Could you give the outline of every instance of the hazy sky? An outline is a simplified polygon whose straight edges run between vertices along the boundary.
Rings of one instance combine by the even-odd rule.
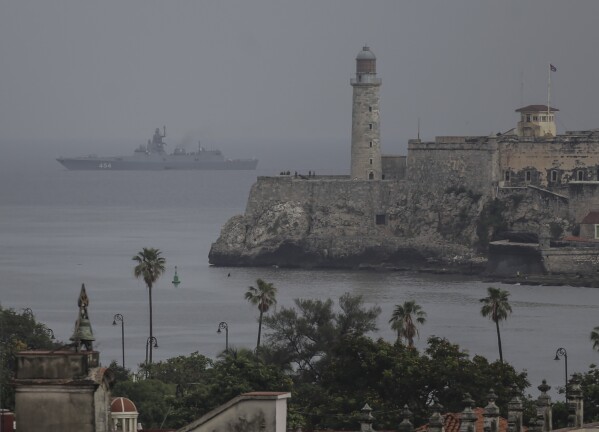
[[[513,110],[523,105],[546,103],[548,63],[554,64],[559,70],[552,75],[552,104],[560,109],[558,130],[598,128],[599,1],[452,0],[424,1],[282,0],[62,1],[40,0],[36,1],[4,1],[0,7],[0,132],[4,141],[32,142],[43,139],[70,142],[145,142],[155,127],[166,125],[170,143],[201,140],[206,146],[227,147],[231,157],[259,156],[269,151],[293,155],[349,147],[351,120],[351,78],[355,72],[355,56],[367,43],[378,58],[378,72],[383,81],[381,92],[381,124],[383,153],[403,153],[408,139],[416,136],[419,117],[423,139],[431,139],[436,135],[482,135],[511,129],[518,119]]]

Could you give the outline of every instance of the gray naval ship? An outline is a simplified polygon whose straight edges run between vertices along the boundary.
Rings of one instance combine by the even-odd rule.
[[[206,150],[198,143],[198,152],[187,152],[181,148],[175,148],[173,152],[168,155],[165,149],[166,145],[164,141],[167,129],[163,126],[163,132],[156,128],[153,138],[145,145],[140,145],[131,156],[113,157],[101,157],[93,155],[71,158],[60,158],[56,160],[69,170],[254,170],[258,164],[258,159],[228,159],[224,157],[220,150]]]

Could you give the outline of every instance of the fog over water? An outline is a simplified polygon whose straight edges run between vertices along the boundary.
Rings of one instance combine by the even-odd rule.
[[[28,164],[10,167],[2,161],[0,173],[0,301],[4,307],[31,308],[37,319],[47,324],[61,341],[69,340],[77,314],[77,298],[81,283],[86,285],[90,301],[89,313],[103,364],[121,359],[120,328],[111,325],[115,313],[125,316],[126,364],[133,369],[145,358],[145,342],[148,335],[147,292],[143,283],[134,279],[132,256],[143,247],[158,247],[167,259],[167,273],[154,287],[154,330],[159,346],[154,352],[156,361],[196,351],[213,358],[224,348],[224,335],[216,333],[219,321],[228,321],[231,346],[254,348],[257,334],[257,311],[242,298],[245,291],[258,277],[274,283],[279,289],[279,306],[291,306],[294,298],[331,298],[335,300],[345,292],[363,295],[368,304],[382,307],[378,332],[372,335],[392,341],[395,337],[387,323],[394,305],[414,298],[429,315],[416,346],[423,348],[429,335],[443,336],[460,345],[472,355],[481,354],[492,360],[498,357],[494,324],[481,316],[479,299],[485,296],[488,283],[456,276],[441,276],[413,273],[324,270],[316,271],[263,268],[213,268],[208,265],[208,250],[228,218],[243,212],[250,187],[257,175],[275,174],[273,167],[255,171],[223,172],[198,171],[178,172],[80,172],[64,170],[57,162],[24,153],[18,159],[30,158]],[[590,348],[589,333],[598,322],[599,290],[589,288],[517,286],[494,284],[510,291],[513,313],[501,327],[505,358],[520,370],[526,369],[535,388],[544,377],[554,386],[563,385],[563,363],[552,360],[558,347],[567,348],[570,372],[585,370],[599,355]],[[170,283],[177,264],[182,283],[176,290]]]
[[[337,298],[345,292],[363,295],[367,302],[383,307],[376,337],[394,340],[387,323],[394,304],[415,298],[429,315],[417,346],[422,348],[430,335],[447,337],[472,353],[497,358],[494,324],[480,316],[480,300],[489,284],[463,278],[401,273],[210,268],[206,257],[223,224],[232,216],[243,212],[249,190],[257,175],[273,175],[283,170],[337,174],[348,173],[351,118],[351,78],[355,71],[355,57],[365,43],[376,53],[381,86],[381,136],[383,153],[405,153],[408,139],[416,137],[419,118],[423,140],[439,135],[483,135],[508,130],[517,124],[516,107],[546,103],[548,64],[558,67],[551,77],[551,104],[559,108],[558,131],[599,128],[596,105],[599,95],[596,83],[599,2],[545,0],[488,2],[473,0],[376,1],[347,0],[283,2],[273,0],[191,1],[166,2],[147,0],[89,2],[36,0],[25,2],[3,2],[0,15],[0,276],[0,303],[18,310],[28,307],[64,341],[72,334],[80,285],[85,282],[91,302],[90,315],[103,363],[120,359],[120,329],[110,326],[115,312],[126,316],[127,366],[134,367],[144,359],[147,330],[147,297],[145,285],[132,277],[133,255],[143,247],[160,247],[168,261],[168,271],[154,289],[155,333],[159,342],[156,360],[197,351],[214,358],[224,347],[224,336],[215,333],[220,320],[229,322],[231,345],[250,348],[255,345],[257,312],[243,298],[244,291],[260,277],[279,287],[279,306],[291,306],[293,298]],[[500,286],[510,291],[514,313],[502,326],[505,358],[519,369],[527,369],[534,387],[545,377],[553,387],[563,384],[563,362],[552,361],[558,346],[567,348],[570,372],[585,370],[599,355],[592,351],[588,333],[598,324],[599,290],[587,288]],[[168,149],[184,144],[193,151],[199,139],[206,148],[219,148],[230,158],[256,157],[261,161],[256,172],[68,172],[55,161],[58,156],[127,155],[166,124]],[[183,282],[177,290],[169,284],[176,264]]]
[[[0,18],[0,95],[0,130],[3,137],[30,145],[41,140],[63,141],[56,149],[65,150],[65,142],[78,143],[81,154],[102,153],[115,148],[98,149],[93,143],[144,142],[154,128],[166,125],[170,144],[202,141],[209,147],[214,145],[237,157],[265,157],[273,155],[311,162],[320,151],[334,147],[339,157],[350,137],[351,113],[351,88],[348,81],[355,72],[355,57],[365,43],[376,53],[378,74],[381,78],[381,139],[384,153],[404,152],[408,138],[416,138],[419,118],[422,138],[431,139],[438,135],[483,135],[508,130],[517,123],[516,107],[546,103],[548,64],[558,67],[552,78],[552,104],[559,108],[558,129],[598,128],[596,105],[599,93],[596,83],[599,2],[592,0],[569,2],[557,0],[522,0],[487,1],[471,0],[375,1],[346,0],[283,2],[276,0],[218,0],[169,2],[149,0],[87,2],[34,0],[25,2],[3,2]]]

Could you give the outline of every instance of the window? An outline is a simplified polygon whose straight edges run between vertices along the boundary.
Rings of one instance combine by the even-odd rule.
[[[552,170],[551,173],[551,181],[553,182],[557,182],[558,176],[558,174],[556,170]]]
[[[507,182],[511,181],[510,180],[510,171],[508,170],[507,169],[504,173],[504,180]]]
[[[369,129],[372,130],[373,129],[373,125],[371,122],[369,125]]]
[[[369,147],[372,148],[373,146],[373,144],[371,140],[369,143]]]
[[[372,112],[372,106],[369,106],[369,112]]]
[[[529,115],[526,116],[526,121],[529,122],[531,121],[531,116]]]
[[[597,239],[599,239],[599,224],[595,224],[594,226],[595,230],[595,234],[594,238]]]
[[[583,181],[584,179],[584,171],[582,170],[578,170],[577,173],[577,180],[579,181]]]
[[[530,182],[531,180],[531,171],[526,171],[525,175],[526,181],[526,182]]]
[[[543,122],[547,121],[547,116],[542,116],[541,119]]]
[[[599,169],[598,167],[596,174],[596,180],[599,181]]]
[[[384,214],[377,214],[375,217],[375,221],[376,225],[386,225],[386,215]]]
[[[369,159],[370,166],[371,165],[373,165],[373,159]]]
[[[368,176],[369,180],[373,180],[374,178],[374,173],[371,171]]]

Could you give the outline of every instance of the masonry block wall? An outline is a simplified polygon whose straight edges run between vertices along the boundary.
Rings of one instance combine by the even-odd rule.
[[[406,164],[407,158],[406,156],[397,156],[383,155],[381,159],[382,159],[382,173],[383,179],[390,180],[404,180],[406,177],[406,172],[407,168]]]
[[[105,368],[99,367],[99,353],[95,351],[80,352],[70,351],[25,351],[17,354],[16,376],[14,382],[16,389],[16,407],[15,411],[19,432],[30,432],[42,430],[50,432],[107,432],[109,428],[109,409],[111,376]]]
[[[580,221],[591,211],[599,211],[599,183],[576,183],[567,185],[566,193],[569,195],[571,217],[576,221]]]
[[[260,177],[251,189],[245,215],[250,220],[262,221],[282,214],[286,220],[280,220],[280,227],[288,234],[291,227],[291,238],[300,238],[306,235],[330,237],[333,231],[335,236],[380,236],[393,229],[396,215],[407,199],[407,188],[405,182],[393,181],[347,180],[319,178],[315,181],[297,180],[292,177]],[[272,232],[261,233],[259,227],[269,225],[258,222],[254,226],[252,243],[260,243],[261,235],[270,236]]]
[[[429,190],[435,190],[441,193],[449,187],[455,188],[462,187],[476,193],[488,195],[492,192],[492,185],[497,183],[497,173],[494,169],[496,154],[496,142],[492,140],[466,137],[437,137],[435,142],[423,142],[419,140],[410,140],[408,149],[407,166],[407,179],[413,183],[414,187]]]
[[[594,138],[578,138],[574,136],[562,135],[547,141],[526,141],[515,138],[506,138],[498,142],[499,160],[499,165],[504,186],[523,186],[531,184],[543,187],[556,187],[574,181],[599,181],[599,141]]]

